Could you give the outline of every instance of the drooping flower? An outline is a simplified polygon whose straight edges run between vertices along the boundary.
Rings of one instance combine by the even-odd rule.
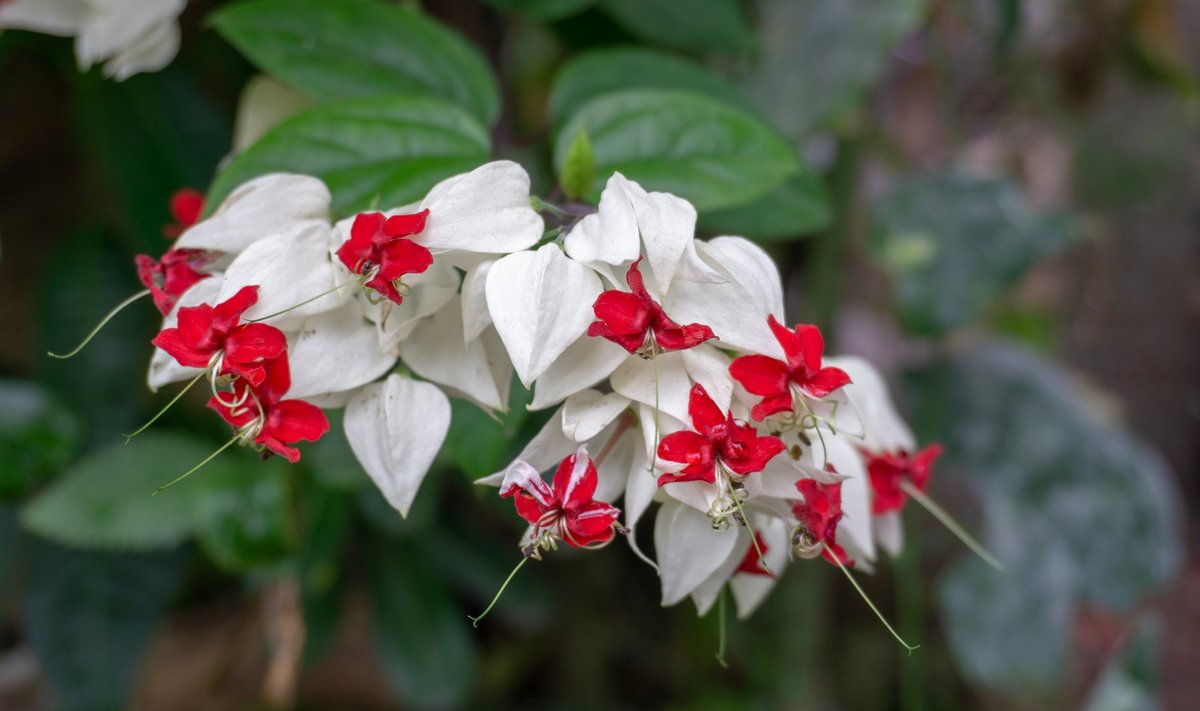
[[[407,238],[422,233],[430,210],[426,209],[419,212],[388,217],[379,212],[361,213],[355,218],[349,239],[337,249],[337,256],[346,268],[355,274],[372,276],[365,284],[397,304],[403,303],[403,296],[396,287],[396,282],[406,274],[423,273],[434,261],[429,249]]]
[[[535,528],[531,539],[536,541],[544,531],[574,547],[585,547],[607,543],[614,537],[620,512],[616,506],[593,500],[598,480],[597,468],[588,455],[586,447],[582,446],[560,462],[553,476],[553,489],[531,465],[519,460],[510,465],[499,493],[502,498],[513,498],[518,514]]]
[[[836,528],[842,516],[841,495],[841,482],[826,484],[813,479],[801,479],[795,483],[804,501],[793,504],[793,513],[799,522],[799,526],[793,537],[793,546],[801,557],[815,557],[819,554],[831,563],[852,567],[853,563],[840,545],[836,543]]]
[[[286,338],[278,328],[261,323],[241,323],[241,315],[257,301],[257,287],[249,286],[241,289],[231,298],[214,306],[207,304],[179,309],[177,327],[164,329],[151,342],[172,356],[183,366],[207,368],[219,360],[218,375],[232,375],[244,378],[253,386],[262,383],[266,375],[265,366],[268,361],[280,357],[287,348]]]
[[[238,430],[244,443],[254,442],[294,463],[300,459],[300,451],[291,445],[300,441],[315,442],[329,430],[328,420],[321,409],[303,400],[283,399],[290,386],[290,374],[286,354],[267,361],[264,365],[264,379],[256,386],[242,379],[234,383],[232,401],[215,395],[208,401],[208,407],[217,412],[225,421]]]
[[[172,248],[167,250],[158,260],[144,254],[136,255],[135,262],[139,279],[150,292],[156,306],[165,317],[173,309],[180,296],[193,285],[210,276],[195,269],[204,262],[203,252],[197,250]]]
[[[769,550],[767,544],[760,533],[755,532],[753,544],[749,548],[735,572],[763,576],[774,577],[772,571],[764,567],[764,558]]]
[[[672,433],[663,438],[658,447],[658,456],[661,460],[686,464],[679,472],[661,474],[658,480],[659,487],[669,483],[692,481],[716,482],[716,467],[719,462],[725,470],[739,477],[761,471],[771,459],[785,449],[784,443],[776,436],[760,436],[751,425],[733,418],[732,413],[722,412],[703,387],[698,383],[692,386],[689,396],[689,413],[695,431],[684,430]]]
[[[901,450],[895,452],[875,453],[864,451],[863,454],[866,459],[870,483],[874,494],[872,507],[873,513],[877,515],[900,510],[908,498],[901,485],[905,480],[921,492],[926,488],[931,472],[933,463],[942,452],[941,444],[933,444],[914,454]]]
[[[196,223],[203,212],[206,197],[198,191],[190,188],[182,188],[171,195],[169,203],[169,209],[174,222],[164,226],[162,230],[163,236],[169,239],[176,239],[184,231]]]
[[[633,355],[645,347],[665,351],[675,351],[691,348],[716,337],[710,326],[697,323],[680,326],[666,315],[661,305],[654,300],[645,287],[643,278],[638,267],[643,258],[639,257],[629,268],[625,278],[632,292],[608,290],[600,294],[592,307],[597,320],[588,327],[587,335],[595,337],[603,337],[621,346]]]
[[[825,343],[817,326],[800,324],[792,330],[778,323],[773,316],[768,316],[768,324],[786,354],[786,362],[761,355],[746,355],[735,359],[730,368],[731,374],[749,393],[764,397],[752,410],[751,415],[756,420],[762,420],[774,414],[791,411],[793,407],[793,387],[812,398],[822,398],[851,382],[849,376],[838,367],[821,367]]]

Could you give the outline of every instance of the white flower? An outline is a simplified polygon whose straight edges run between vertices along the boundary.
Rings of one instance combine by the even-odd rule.
[[[177,20],[185,5],[185,0],[10,0],[0,3],[0,28],[22,29],[60,36],[74,36],[76,56],[81,70],[85,70],[94,64],[104,62],[104,74],[119,81],[141,72],[157,71],[165,67],[178,52],[180,33]]]

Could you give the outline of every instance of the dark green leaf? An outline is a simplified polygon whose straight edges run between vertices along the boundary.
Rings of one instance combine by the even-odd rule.
[[[817,130],[828,127],[856,110],[882,72],[896,44],[917,25],[924,13],[925,0],[893,0],[886,2],[875,0],[767,0],[759,3],[762,51],[747,79],[747,91],[765,107],[777,126],[796,139],[807,137]]]
[[[230,115],[210,99],[184,72],[169,68],[161,73],[143,74],[122,82],[103,81],[96,73],[81,77],[78,85],[80,130],[105,177],[101,184],[118,209],[115,214],[127,218],[136,239],[125,241],[140,251],[146,251],[157,257],[167,246],[162,237],[162,228],[171,221],[168,198],[178,189],[188,187],[200,189],[211,180],[213,168],[229,149],[232,135]]]
[[[4,379],[0,379],[0,402],[5,403],[0,409],[0,500],[19,496],[44,479],[59,472],[72,456],[80,438],[78,422],[66,408],[43,388],[32,382]]]
[[[416,708],[442,708],[455,706],[466,698],[474,685],[478,669],[478,653],[467,614],[449,593],[439,576],[434,575],[432,562],[421,559],[412,549],[390,544],[376,546],[371,564],[373,605],[375,616],[375,643],[380,665],[393,693],[402,704]]]
[[[798,163],[794,150],[768,126],[755,117],[706,96],[685,91],[636,89],[608,94],[586,104],[559,132],[555,147],[555,162],[561,172],[570,142],[581,126],[587,131],[596,157],[597,179],[592,191],[597,195],[608,177],[617,170],[646,188],[674,193],[692,202],[698,210],[712,210],[743,205],[769,192],[797,171]]]
[[[644,48],[622,47],[593,50],[576,56],[560,70],[555,78],[550,99],[550,113],[554,125],[561,125],[590,100],[609,93],[635,88],[656,89],[682,89],[701,94],[755,114],[761,112],[740,90],[723,78],[698,65],[670,54]]]
[[[399,205],[419,199],[439,180],[473,169],[488,159],[491,139],[482,125],[460,110],[437,99],[410,97],[379,97],[342,102],[317,107],[284,121],[236,159],[221,173],[209,191],[209,206],[214,207],[236,186],[252,178],[276,170],[314,175],[324,180],[333,192],[335,212],[344,214],[376,205],[383,207]]]
[[[98,553],[64,549],[42,541],[32,550],[30,570],[24,594],[24,632],[61,698],[63,708],[73,711],[112,711],[127,707],[129,689],[140,657],[181,582],[188,555],[182,550],[142,554]]]
[[[203,476],[221,476],[229,466],[233,455],[216,458],[195,475],[155,495],[154,490],[200,462],[214,450],[215,446],[190,437],[152,430],[137,437],[130,444],[114,443],[82,459],[69,468],[64,475],[27,504],[21,515],[22,524],[30,531],[61,543],[82,548],[107,548],[145,550],[171,548],[185,540],[192,532],[192,506]]]
[[[544,22],[551,22],[575,15],[596,4],[597,0],[483,0],[488,4],[498,8],[516,11],[532,19]]]
[[[875,210],[876,224],[869,243],[876,259],[889,272],[901,320],[909,330],[922,334],[936,334],[966,326],[979,319],[990,304],[1042,259],[1064,248],[1074,236],[1065,220],[1036,213],[1017,187],[1007,182],[977,179],[955,173],[933,173],[910,178],[881,199]]]
[[[820,177],[805,168],[802,172],[760,198],[743,206],[700,214],[699,228],[712,234],[739,235],[762,241],[779,241],[808,235],[828,227],[832,214],[830,197]]]
[[[701,52],[726,51],[744,52],[754,47],[756,39],[738,0],[691,0],[685,3],[674,0],[601,0],[601,8],[629,31],[647,40],[670,46]]]
[[[237,572],[269,566],[285,558],[292,549],[296,536],[287,480],[289,465],[277,458],[267,462],[255,461],[256,457],[229,455],[226,465],[214,470],[197,472],[197,485],[191,494],[195,532],[201,548],[221,569]]]
[[[1080,601],[1121,609],[1132,608],[1145,593],[1173,578],[1182,560],[1180,499],[1173,478],[1158,455],[1117,426],[1101,421],[1067,374],[1048,361],[1014,346],[988,345],[970,351],[938,370],[930,371],[919,384],[925,396],[921,420],[930,422],[948,447],[939,482],[952,482],[957,473],[971,483],[985,509],[985,542],[1009,568],[1001,575],[973,559],[965,560],[946,575],[941,591],[949,640],[967,677],[986,685],[1029,691],[1057,683],[1070,622]]]
[[[585,130],[580,126],[568,149],[564,161],[561,179],[561,183],[565,194],[572,199],[578,199],[589,192],[595,181],[595,158]]]
[[[348,2],[341,0],[250,0],[221,9],[211,19],[217,30],[261,69],[320,101],[369,96],[430,96],[449,101],[486,123],[494,121],[499,112],[499,94],[489,67],[479,52],[456,33],[411,8],[376,1]]]

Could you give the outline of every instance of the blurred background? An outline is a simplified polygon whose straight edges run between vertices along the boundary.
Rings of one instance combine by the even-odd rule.
[[[56,363],[44,353],[70,347],[112,306],[138,289],[132,255],[164,251],[169,196],[182,186],[205,190],[225,164],[281,118],[323,99],[266,78],[237,50],[246,37],[212,15],[231,3],[193,0],[182,17],[182,51],[166,70],[117,83],[76,69],[70,40],[13,31],[0,34],[0,612],[0,708],[11,709],[701,708],[988,708],[1191,709],[1200,703],[1200,574],[1196,547],[1200,413],[1197,149],[1200,4],[1174,0],[527,0],[408,2],[475,47],[492,68],[501,100],[491,153],[523,163],[543,196],[555,189],[557,131],[610,93],[640,87],[692,90],[753,117],[795,147],[801,170],[754,201],[700,210],[703,234],[746,234],[770,250],[784,272],[790,320],[821,324],[834,352],[866,355],[884,368],[922,441],[946,444],[930,492],[1008,563],[1005,575],[992,573],[921,509],[910,506],[904,556],[861,579],[870,596],[920,650],[906,656],[831,566],[793,565],[755,617],[731,626],[727,670],[716,665],[716,615],[698,619],[689,603],[661,610],[656,576],[623,546],[527,566],[478,631],[465,618],[485,605],[516,561],[520,523],[508,505],[470,482],[502,466],[548,413],[526,413],[520,395],[502,424],[458,402],[449,442],[408,520],[399,519],[359,469],[337,425],[295,468],[229,452],[188,482],[151,499],[150,489],[218,447],[227,435],[199,397],[186,398],[135,446],[118,442],[168,400],[143,384],[158,317],[145,303],[120,315],[74,360]]]

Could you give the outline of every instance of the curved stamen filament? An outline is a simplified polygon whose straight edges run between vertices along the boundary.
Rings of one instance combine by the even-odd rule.
[[[517,573],[532,556],[524,556],[513,569],[503,583],[500,588],[486,608],[477,616],[467,616],[472,621],[473,627],[477,628],[480,621],[489,614]]]
[[[146,296],[150,295],[151,291],[147,289],[139,292],[129,297],[121,302],[110,311],[87,335],[75,348],[64,354],[59,354],[52,352],[46,352],[50,357],[62,360],[71,358],[84,348],[99,332],[107,323],[126,307]]]
[[[152,495],[155,495],[163,490],[176,484],[183,480],[201,468],[228,448],[239,441],[242,434],[238,433],[223,445],[199,463],[181,475],[167,483],[156,488]]]
[[[133,438],[147,429],[164,414],[192,388],[200,379],[210,372],[206,369],[197,374],[188,384],[148,421],[132,433],[124,435],[126,445]]]
[[[973,552],[985,562],[998,571],[1004,572],[1005,566],[976,539],[970,534],[942,508],[922,491],[914,485],[906,478],[902,478],[900,484],[901,490],[915,500],[935,517]]]
[[[307,305],[324,297],[334,293],[349,285],[357,283],[357,280],[352,280],[338,285],[313,297],[280,311],[261,317],[247,320],[246,323],[258,323],[280,316]]]
[[[847,578],[858,593],[893,637],[910,653],[921,645],[910,645],[904,641],[882,614],[863,590],[848,568],[843,564],[837,554],[832,550],[828,544],[822,543],[825,551]]]

